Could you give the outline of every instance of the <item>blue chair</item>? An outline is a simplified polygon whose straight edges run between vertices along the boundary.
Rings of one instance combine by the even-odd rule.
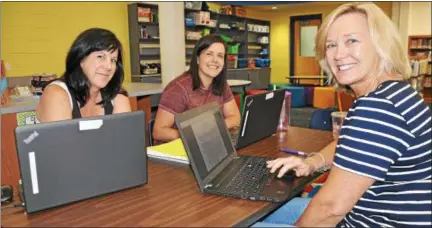
[[[310,129],[314,129],[321,130],[332,131],[332,120],[331,113],[336,111],[336,109],[332,108],[328,108],[330,109],[315,109],[312,114],[309,126]]]
[[[152,133],[153,131],[155,119],[151,119],[148,124],[149,130],[149,145],[152,146],[154,145]]]
[[[285,86],[281,88],[283,88],[287,91],[291,92],[291,107],[294,108],[298,107],[302,107],[306,106],[306,95],[304,87],[298,86]]]

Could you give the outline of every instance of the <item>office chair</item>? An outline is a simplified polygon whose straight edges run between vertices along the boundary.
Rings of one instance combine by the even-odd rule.
[[[152,146],[154,145],[152,133],[153,131],[155,119],[151,119],[148,124],[149,130],[149,145]]]
[[[337,110],[333,108],[330,108],[326,109],[316,109],[313,111],[311,119],[309,124],[309,128],[312,129],[331,131],[332,131],[332,120],[331,113],[337,111]],[[320,184],[324,183],[328,177],[328,173],[324,173],[316,180],[314,182],[315,186],[317,183],[318,185],[314,187],[312,184],[307,185],[304,190],[304,192],[308,193],[308,197],[312,197],[317,193],[321,186]]]
[[[309,125],[310,130],[311,129],[315,129],[320,130],[332,131],[332,120],[331,113],[336,111],[337,110],[333,108],[329,108],[327,109],[317,109],[313,111]]]

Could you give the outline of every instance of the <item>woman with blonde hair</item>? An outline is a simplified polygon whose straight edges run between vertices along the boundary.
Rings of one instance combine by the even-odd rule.
[[[431,178],[432,174],[431,163],[431,111],[419,94],[404,80],[410,76],[410,66],[405,50],[401,44],[398,32],[391,20],[374,3],[347,3],[334,10],[324,21],[316,37],[316,51],[317,59],[337,88],[349,90],[357,96],[345,119],[338,140],[330,144],[318,153],[305,159],[292,156],[269,161],[268,166],[273,174],[279,168],[278,177],[282,176],[289,170],[294,170],[297,176],[305,176],[324,168],[331,168],[327,181],[312,199],[295,198],[264,219],[264,223],[256,223],[254,227],[292,225],[307,227],[327,226],[350,227],[383,226],[400,227],[431,226],[431,200],[432,196]]]

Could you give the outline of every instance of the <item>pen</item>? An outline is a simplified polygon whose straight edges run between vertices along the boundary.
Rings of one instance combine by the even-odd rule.
[[[307,157],[308,155],[307,153],[299,151],[297,151],[285,148],[281,148],[280,151],[291,154],[304,157]]]

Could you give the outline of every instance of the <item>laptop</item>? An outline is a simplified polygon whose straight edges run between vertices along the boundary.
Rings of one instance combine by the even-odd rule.
[[[234,138],[237,137],[236,144],[236,148],[239,149],[272,135],[276,133],[283,102],[285,97],[285,92],[284,88],[279,90],[269,91],[265,93],[247,96],[244,103],[244,109],[240,126],[240,130],[233,135],[230,135]]]
[[[21,177],[22,199],[26,212],[31,213],[50,208],[145,184],[147,183],[147,169],[145,129],[145,116],[143,111],[133,112],[94,117],[21,126],[17,127],[15,131],[18,157]]]
[[[295,174],[291,173],[286,174],[283,178],[277,178],[276,173],[270,174],[265,162],[271,158],[238,155],[231,141],[221,110],[216,102],[213,102],[190,110],[175,116],[175,120],[195,177],[201,193],[213,194],[246,199],[279,202],[286,200],[290,195]]]

